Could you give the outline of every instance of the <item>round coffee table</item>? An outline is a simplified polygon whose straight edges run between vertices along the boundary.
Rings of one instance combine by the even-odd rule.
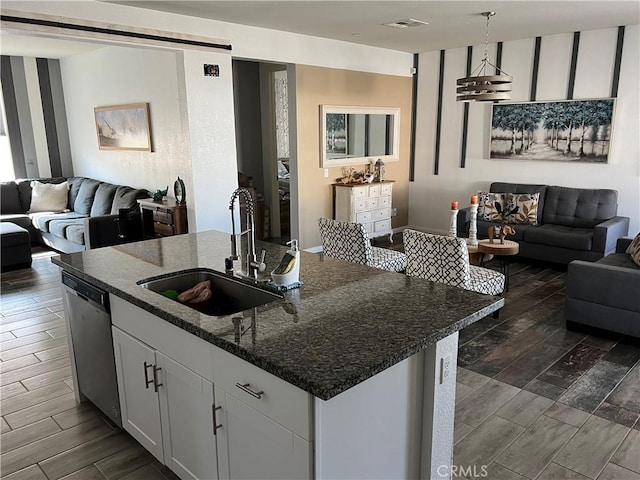
[[[492,244],[489,239],[479,240],[477,248],[479,252],[485,255],[489,254],[494,255],[500,259],[501,271],[505,276],[505,291],[509,291],[509,263],[508,261],[509,257],[516,255],[519,251],[519,245],[517,241],[505,240],[503,244],[498,240],[494,240]],[[481,260],[481,265],[484,264],[484,259]]]

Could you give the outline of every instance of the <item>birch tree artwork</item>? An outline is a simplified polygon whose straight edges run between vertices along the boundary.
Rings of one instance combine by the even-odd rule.
[[[547,102],[510,103],[492,104],[490,158],[501,159],[562,161],[573,162],[607,163],[610,144],[615,99],[596,99],[592,100],[575,100]]]

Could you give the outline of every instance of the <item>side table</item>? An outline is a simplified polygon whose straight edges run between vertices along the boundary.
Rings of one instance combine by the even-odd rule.
[[[505,276],[505,291],[509,291],[509,257],[516,255],[519,251],[519,245],[517,241],[505,240],[503,244],[496,240],[492,244],[489,239],[479,240],[477,248],[479,252],[485,255],[489,254],[494,255],[500,259],[501,271]],[[480,262],[484,265],[484,257]]]
[[[143,230],[145,238],[151,238],[175,235],[188,233],[186,204],[178,204],[174,199],[166,199],[160,202],[149,199],[139,199],[137,201],[140,206],[142,218]]]

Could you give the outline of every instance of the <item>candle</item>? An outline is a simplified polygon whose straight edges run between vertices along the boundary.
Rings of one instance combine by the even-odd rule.
[[[478,196],[476,195],[472,195],[470,198],[470,203],[473,204],[477,204],[478,202]]]
[[[451,204],[451,210],[457,210],[458,208],[458,201],[452,201]]]

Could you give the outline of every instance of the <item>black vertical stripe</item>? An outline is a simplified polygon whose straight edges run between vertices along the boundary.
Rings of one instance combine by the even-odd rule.
[[[6,126],[10,144],[15,178],[22,178],[27,176],[22,139],[21,129],[19,119],[10,57],[3,55],[0,61],[0,73],[7,125]]]
[[[503,47],[503,42],[498,42],[497,44],[496,57],[496,65],[495,74],[497,75],[501,73],[501,66]]]
[[[535,45],[533,61],[532,73],[530,95],[530,101],[535,101],[536,97],[538,78],[539,65],[540,57],[541,41],[542,37],[538,36],[535,40]]]
[[[435,148],[434,159],[434,175],[439,175],[439,170],[440,143],[442,120],[442,106],[443,96],[445,55],[445,51],[443,48],[440,52],[439,84],[438,97],[437,118]]]
[[[462,136],[461,153],[460,168],[465,168],[466,164],[467,139],[468,135],[469,106],[469,102],[464,102],[463,111],[463,123]],[[471,70],[473,50],[473,46],[468,46],[467,51],[466,76],[468,78],[471,74]]]
[[[625,26],[619,26],[618,29],[616,52],[612,82],[611,93],[610,97],[617,97],[618,92],[619,80],[621,65],[623,46],[624,40]]]
[[[413,70],[412,87],[411,134],[410,156],[409,163],[409,181],[415,181],[415,160],[416,138],[417,105],[418,83],[419,54],[415,53],[413,56]]]
[[[572,55],[570,70],[567,93],[567,100],[573,99],[576,72],[578,53],[579,48],[580,32],[574,32],[573,42]]]
[[[62,176],[62,170],[57,131],[49,73],[48,60],[44,58],[37,58],[36,61],[43,112],[44,122],[52,177]]]
[[[365,115],[364,132],[364,156],[369,156],[370,147],[369,143],[370,129],[370,115]]]

